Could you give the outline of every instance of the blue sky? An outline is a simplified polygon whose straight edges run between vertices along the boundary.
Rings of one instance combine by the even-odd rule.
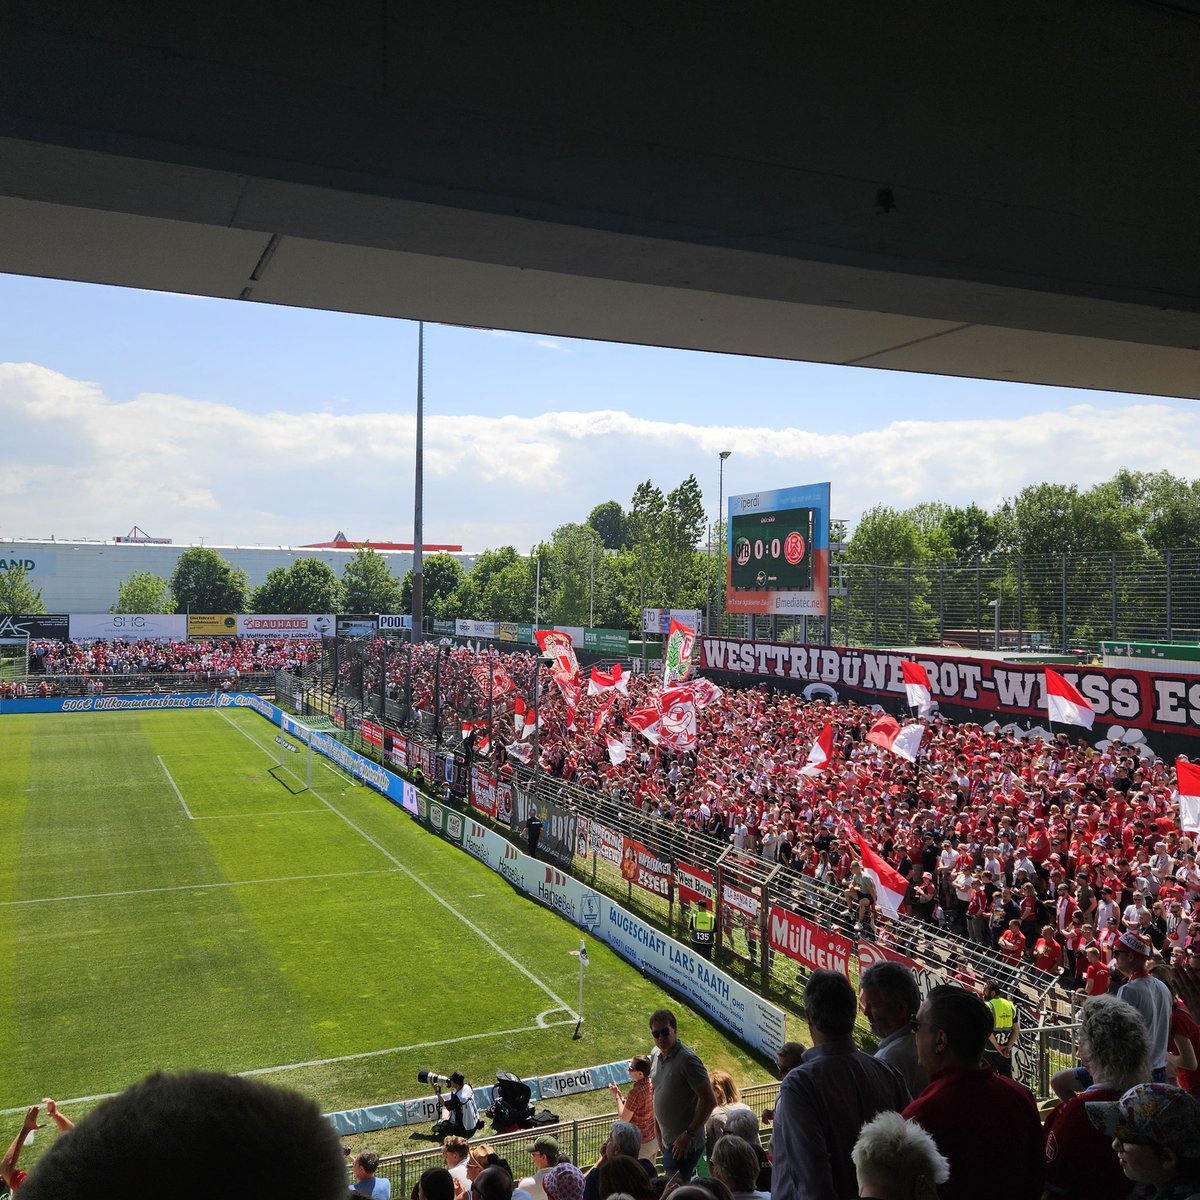
[[[694,471],[716,515],[718,450],[733,449],[725,470],[725,494],[830,480],[834,515],[852,522],[872,504],[906,505],[933,499],[989,506],[1042,478],[1088,486],[1124,467],[1200,475],[1200,405],[1192,402],[724,356],[438,326],[426,326],[426,541],[459,543],[474,551],[509,543],[523,549],[608,498],[627,504],[637,483],[649,477],[666,491]],[[0,484],[0,536],[106,537],[139,525],[156,535],[228,545],[326,540],[339,528],[354,537],[411,541],[416,328],[413,323],[0,275],[0,409],[11,465]]]

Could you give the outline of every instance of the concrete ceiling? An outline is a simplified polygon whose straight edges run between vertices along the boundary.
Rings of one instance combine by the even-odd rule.
[[[790,359],[1200,398],[1200,144],[1197,139],[1200,25],[1189,5],[1101,1],[1087,7],[1018,3],[999,13],[935,3],[900,12],[884,4],[820,13],[793,8],[614,4],[592,13],[554,4],[445,5],[432,14],[386,0],[360,1],[318,18],[288,5],[215,3],[170,11],[137,2],[88,15],[69,5],[13,5],[0,52],[0,271],[377,315]]]

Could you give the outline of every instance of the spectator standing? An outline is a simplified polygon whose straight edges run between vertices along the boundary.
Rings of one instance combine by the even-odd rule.
[[[753,1120],[754,1114],[750,1107],[742,1102],[740,1090],[736,1082],[728,1072],[714,1068],[709,1075],[717,1102],[706,1124],[706,1145],[711,1148],[716,1144],[717,1140],[726,1134],[730,1117],[739,1113],[748,1114]]]
[[[354,1157],[352,1168],[355,1181],[350,1190],[351,1196],[362,1196],[369,1197],[373,1200],[390,1200],[391,1192],[390,1181],[386,1178],[379,1178],[376,1174],[379,1164],[379,1154],[372,1150],[364,1150]],[[464,1192],[469,1190],[469,1185],[466,1181],[465,1168],[462,1176]]]
[[[690,1177],[705,1147],[705,1124],[717,1102],[707,1070],[697,1054],[678,1039],[675,1013],[661,1008],[650,1016],[649,1027],[656,1046],[651,1073],[654,1111],[665,1171],[668,1177],[679,1171],[684,1181]]]
[[[1001,1077],[980,1060],[992,1029],[992,1012],[981,999],[962,988],[947,984],[934,988],[924,1000],[914,1022],[919,1059],[931,1076],[926,1090],[904,1109],[904,1116],[926,1129],[950,1164],[950,1180],[940,1188],[940,1200],[1041,1200],[1044,1170],[1044,1151],[1041,1125],[1032,1095],[1014,1080]],[[1004,1170],[978,1171],[983,1140],[1003,1151]]]
[[[920,1005],[920,992],[911,969],[900,963],[885,961],[871,964],[860,976],[859,987],[862,1008],[878,1041],[875,1057],[887,1063],[897,1070],[903,1078],[912,1096],[918,1095],[928,1082],[928,1075],[918,1062],[915,1037],[910,1024]]]
[[[846,977],[837,972],[818,970],[809,978],[804,991],[804,1008],[815,1045],[804,1053],[803,1061],[784,1078],[776,1111],[773,1151],[772,1196],[777,1200],[838,1200],[855,1194],[855,1175],[850,1153],[863,1123],[881,1111],[903,1107],[910,1093],[899,1073],[884,1061],[869,1056],[855,1046],[852,1035],[857,1008],[856,996]]]
[[[1117,991],[1117,996],[1137,1009],[1146,1023],[1151,1043],[1152,1081],[1166,1082],[1167,1055],[1170,1036],[1170,1021],[1173,999],[1171,988],[1148,973],[1154,958],[1151,944],[1132,930],[1128,930],[1117,939],[1115,959],[1117,968],[1127,980]]]
[[[653,1088],[650,1078],[651,1062],[646,1056],[637,1055],[630,1059],[627,1070],[633,1083],[628,1093],[623,1095],[618,1084],[611,1084],[610,1089],[617,1101],[619,1119],[637,1126],[641,1136],[640,1148],[634,1157],[654,1161],[659,1151],[659,1147],[654,1115]]]
[[[1200,1100],[1167,1084],[1149,1083],[1132,1088],[1115,1102],[1098,1102],[1087,1105],[1088,1117],[1104,1136],[1113,1138],[1112,1144],[1127,1178],[1143,1185],[1133,1194],[1158,1200],[1192,1197],[1200,1193]]]
[[[930,1136],[920,1125],[904,1119],[898,1112],[883,1112],[864,1125],[852,1150],[852,1156],[858,1183],[858,1195],[876,1200],[936,1200],[938,1187],[949,1179],[949,1165]]]
[[[1148,1081],[1150,1070],[1150,1044],[1145,1025],[1137,1011],[1114,996],[1101,995],[1088,1000],[1081,1009],[1078,1058],[1094,1081],[1083,1092],[1049,1112],[1044,1127],[1046,1171],[1045,1186],[1047,1197],[1068,1200],[1123,1200],[1128,1192],[1128,1183],[1109,1140],[1099,1133],[1088,1118],[1086,1106],[1089,1101],[1116,1100],[1133,1085]]]

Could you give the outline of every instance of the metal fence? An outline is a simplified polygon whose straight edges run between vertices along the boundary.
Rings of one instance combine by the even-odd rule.
[[[585,1172],[598,1161],[617,1115],[613,1114],[580,1118],[553,1125],[490,1136],[481,1133],[472,1139],[473,1143],[487,1143],[498,1156],[507,1160],[516,1180],[533,1174],[534,1166],[528,1147],[536,1136],[548,1134],[556,1139],[562,1152]],[[444,1165],[440,1145],[382,1158],[377,1174],[390,1179],[392,1195],[400,1198],[409,1195],[424,1169]],[[742,1101],[757,1113],[776,1104],[779,1091],[778,1081],[741,1088]],[[765,1146],[769,1140],[769,1128],[763,1128],[762,1135]]]
[[[823,641],[852,646],[955,645],[963,648],[1067,652],[1078,650],[1096,651],[1101,640],[1200,641],[1200,550],[1167,550],[1160,555],[1121,553],[1066,554],[1037,558],[1020,557],[969,564],[950,562],[890,565],[835,562],[832,571],[828,626],[824,621],[720,615],[716,631],[727,636],[771,638],[784,641]]]

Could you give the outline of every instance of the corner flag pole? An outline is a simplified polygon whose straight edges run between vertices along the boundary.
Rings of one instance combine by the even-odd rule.
[[[584,1018],[583,1014],[584,1006],[584,972],[589,963],[585,942],[582,937],[579,942],[579,949],[570,951],[571,955],[577,957],[579,961],[579,976],[578,1019],[573,1036],[573,1040],[581,1040],[581,1028]]]

